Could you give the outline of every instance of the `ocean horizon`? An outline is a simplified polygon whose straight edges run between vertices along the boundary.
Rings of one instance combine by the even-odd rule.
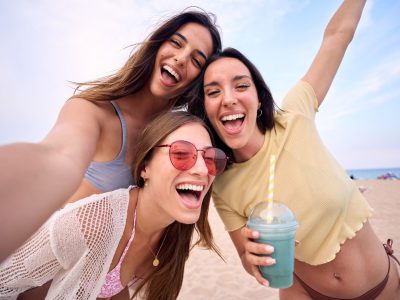
[[[354,177],[354,179],[378,179],[379,176],[382,176],[386,174],[393,174],[399,178],[400,178],[400,168],[372,168],[370,169],[348,169],[345,171],[349,174],[347,175]]]

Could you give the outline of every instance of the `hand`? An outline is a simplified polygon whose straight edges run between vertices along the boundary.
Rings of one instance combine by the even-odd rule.
[[[269,286],[268,280],[263,277],[260,271],[259,266],[269,266],[275,264],[275,259],[267,255],[273,253],[274,249],[272,246],[254,242],[253,239],[259,238],[259,232],[252,230],[245,226],[241,230],[241,234],[245,241],[244,244],[245,251],[241,258],[242,258],[242,262],[248,272],[253,276],[254,276],[259,283],[265,286]]]

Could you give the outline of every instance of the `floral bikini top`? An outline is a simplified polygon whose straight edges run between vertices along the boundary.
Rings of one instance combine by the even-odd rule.
[[[105,281],[97,298],[109,298],[121,292],[125,288],[122,284],[120,275],[121,265],[124,258],[130,245],[133,240],[135,235],[136,219],[136,210],[135,208],[134,219],[134,223],[132,232],[129,240],[117,265],[106,275]],[[137,279],[135,275],[128,284],[128,286],[132,284]]]

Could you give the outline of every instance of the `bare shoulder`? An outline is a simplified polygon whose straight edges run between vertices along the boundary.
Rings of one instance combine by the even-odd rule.
[[[92,134],[96,132],[98,135],[103,126],[113,115],[114,109],[109,101],[91,101],[81,98],[72,98],[66,101],[59,114],[55,125],[53,129],[68,129],[82,130],[82,132],[88,131]]]
[[[84,115],[87,117],[91,117],[100,118],[104,117],[112,110],[109,101],[91,101],[81,98],[72,98],[66,101],[59,115],[67,114],[68,115],[73,115],[77,116]]]
[[[107,105],[111,107],[111,105],[107,100],[103,103],[94,102],[79,98],[72,98],[66,101],[59,114],[55,124],[43,142],[59,149],[61,149],[76,152],[72,157],[77,157],[86,156],[85,161],[89,161],[92,157],[97,146],[102,130],[103,125],[111,114],[111,108],[107,108]],[[88,153],[84,155],[83,153]]]

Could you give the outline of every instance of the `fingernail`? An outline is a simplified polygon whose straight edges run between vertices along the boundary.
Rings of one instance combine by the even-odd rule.
[[[253,237],[256,238],[259,236],[259,233],[255,231],[253,231],[252,234]]]
[[[276,260],[272,258],[267,258],[266,261],[266,263],[271,265],[276,263]]]
[[[265,248],[265,250],[271,253],[274,252],[274,247],[269,245],[266,245]]]
[[[269,282],[267,281],[265,281],[261,284],[267,287],[269,287]]]

